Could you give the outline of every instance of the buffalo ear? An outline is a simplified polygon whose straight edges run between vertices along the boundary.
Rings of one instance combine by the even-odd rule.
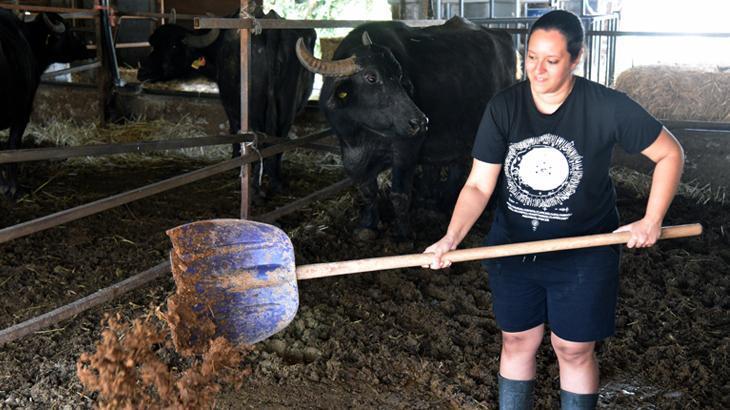
[[[327,101],[327,107],[330,109],[335,109],[340,108],[348,104],[352,97],[352,92],[351,81],[348,79],[341,79],[337,78],[339,79],[335,79],[332,88],[333,92],[332,92]]]
[[[362,36],[362,41],[363,45],[367,47],[372,46],[373,43],[367,31],[363,31]]]

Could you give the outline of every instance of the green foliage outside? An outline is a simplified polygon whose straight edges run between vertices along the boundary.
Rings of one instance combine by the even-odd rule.
[[[288,19],[333,20],[391,20],[390,6],[387,0],[305,0],[301,1],[289,0],[264,0],[264,7],[265,11],[273,9],[280,15]],[[352,28],[328,28],[326,29],[316,29],[319,38],[324,37],[340,37],[347,34]]]

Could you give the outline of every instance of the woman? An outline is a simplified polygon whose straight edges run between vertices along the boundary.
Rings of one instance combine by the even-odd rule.
[[[441,255],[455,249],[481,214],[494,192],[496,205],[495,215],[486,243],[492,245],[616,231],[631,231],[628,248],[653,246],[659,236],[663,218],[676,191],[683,167],[684,151],[671,133],[636,103],[623,94],[572,74],[583,53],[583,30],[580,20],[571,13],[557,9],[544,15],[530,28],[526,66],[527,79],[497,94],[487,106],[475,139],[472,170],[461,192],[445,236],[425,250],[434,253],[431,269],[441,269],[451,264]],[[562,409],[595,408],[600,377],[594,350],[595,342],[613,334],[618,285],[619,249],[609,246],[486,261],[496,320],[502,331],[502,345],[499,374],[500,408],[531,408],[536,366],[536,353],[548,323],[551,333],[551,343],[559,361]],[[644,154],[655,163],[654,176],[644,218],[620,227],[614,189],[608,173],[612,149],[616,143],[629,152]]]

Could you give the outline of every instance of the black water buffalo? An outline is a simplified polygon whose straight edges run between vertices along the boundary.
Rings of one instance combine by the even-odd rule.
[[[312,29],[271,29],[252,36],[251,82],[249,100],[249,121],[251,129],[275,137],[286,138],[296,115],[304,106],[312,90],[314,75],[301,66],[295,56],[295,45],[298,38],[303,38],[305,48],[312,51],[316,38],[316,32]],[[197,68],[214,66],[202,73],[216,80],[219,90],[219,94],[230,124],[230,133],[237,133],[240,128],[240,36],[238,30],[213,30],[198,34],[178,26],[166,25],[157,29],[150,37],[150,44],[154,47],[151,53],[142,63],[137,76],[140,81],[161,81],[187,76]],[[269,176],[272,189],[279,190],[280,156],[266,163],[265,170]],[[260,8],[254,14],[255,18],[281,19],[273,10],[264,15]],[[240,154],[240,146],[234,145],[234,156]],[[232,17],[239,17],[239,13],[235,13]]]
[[[220,31],[216,29],[201,33],[196,32],[175,24],[166,24],[156,29],[151,35],[148,40],[153,51],[141,62],[138,72],[138,80],[155,82],[186,78],[198,74],[202,74],[212,80],[216,79],[215,61],[219,47],[213,45],[220,36]]]
[[[52,62],[70,62],[74,60],[88,58],[90,54],[76,34],[71,32],[58,14],[52,13],[41,13],[32,21],[24,23],[8,10],[0,10],[0,129],[10,128],[7,149],[19,149],[22,137],[30,118],[34,99],[41,75]],[[7,197],[15,197],[17,192],[17,164],[9,164],[2,167],[0,178],[0,191]]]
[[[297,47],[298,58],[308,69],[326,77],[320,96],[320,107],[339,138],[345,170],[356,182],[364,200],[361,216],[359,236],[364,239],[373,237],[379,221],[376,199],[378,190],[376,177],[381,171],[392,168],[392,186],[390,198],[396,218],[396,238],[403,240],[410,236],[409,212],[414,175],[418,165],[432,167],[441,164],[450,166],[450,189],[455,196],[465,173],[474,136],[487,101],[499,90],[513,83],[516,77],[516,54],[509,34],[503,31],[486,29],[456,16],[442,25],[423,28],[412,28],[400,22],[375,22],[361,25],[349,33],[335,51],[332,62],[315,59],[304,47]]]

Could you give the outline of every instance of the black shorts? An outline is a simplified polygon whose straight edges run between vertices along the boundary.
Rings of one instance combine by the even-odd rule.
[[[620,249],[616,246],[607,246],[554,253],[505,258],[483,261],[488,274],[497,324],[504,332],[521,332],[547,322],[552,332],[563,339],[576,342],[598,341],[612,335],[615,330],[615,315],[618,291]]]

